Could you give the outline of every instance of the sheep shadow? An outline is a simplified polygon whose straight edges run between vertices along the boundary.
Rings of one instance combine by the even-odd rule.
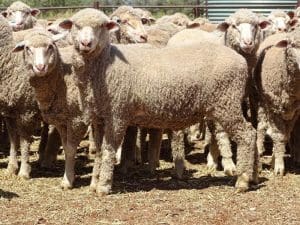
[[[10,200],[14,198],[20,197],[19,195],[13,192],[5,191],[1,189],[0,190],[0,199],[2,198]]]

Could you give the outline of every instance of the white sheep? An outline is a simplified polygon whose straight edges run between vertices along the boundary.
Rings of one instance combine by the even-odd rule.
[[[238,180],[235,186],[240,190],[248,189],[249,181],[258,177],[254,168],[255,142],[255,130],[245,120],[241,114],[241,103],[244,97],[246,82],[248,78],[246,62],[243,58],[229,48],[211,43],[206,45],[188,48],[174,48],[156,49],[142,48],[132,45],[111,46],[109,42],[109,31],[115,28],[116,24],[108,19],[102,12],[94,9],[86,9],[78,12],[69,20],[62,22],[61,26],[71,28],[75,48],[81,55],[84,62],[81,67],[82,73],[77,75],[79,89],[83,106],[92,123],[96,133],[101,134],[102,121],[104,124],[104,136],[102,146],[102,152],[101,169],[97,158],[95,167],[100,168],[99,182],[96,189],[99,195],[108,194],[111,190],[113,170],[114,166],[115,152],[121,143],[128,125],[137,124],[143,126],[163,129],[168,128],[179,130],[198,122],[203,115],[216,119],[237,143],[238,147]],[[96,146],[98,152],[100,146]]]

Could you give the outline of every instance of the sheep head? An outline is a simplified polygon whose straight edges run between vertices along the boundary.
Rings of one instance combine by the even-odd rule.
[[[252,54],[258,47],[258,42],[261,29],[265,29],[270,23],[270,22],[266,20],[260,21],[258,15],[249,10],[245,9],[240,9],[229,17],[226,21],[218,25],[217,29],[223,32],[227,32],[227,35],[231,36],[232,40],[231,41],[233,46],[240,49],[247,54]]]
[[[61,35],[57,35],[51,36],[48,34],[39,32],[25,36],[24,41],[17,44],[13,50],[13,52],[17,52],[24,51],[24,60],[28,68],[32,70],[34,75],[40,77],[45,76],[51,72],[56,65],[58,56],[58,50],[55,44],[56,40],[57,41],[64,37]]]
[[[109,44],[109,32],[115,31],[120,28],[117,23],[111,20],[102,12],[98,10],[94,9],[83,9],[78,12],[70,19],[65,20],[58,25],[64,29],[71,30],[71,33],[75,48],[81,54],[85,56],[93,55],[96,51],[100,54],[105,47]]]
[[[27,5],[22,2],[18,1],[13,3],[7,8],[7,10],[2,12],[2,15],[8,20],[11,27],[12,27],[13,31],[17,31],[27,29],[26,25],[30,19],[31,21],[33,16],[34,17],[36,16],[41,12],[37,9],[33,8],[34,9],[31,8]]]

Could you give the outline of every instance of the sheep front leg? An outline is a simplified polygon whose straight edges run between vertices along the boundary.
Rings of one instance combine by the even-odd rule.
[[[20,170],[18,174],[18,176],[19,176],[25,179],[29,179],[30,177],[31,167],[29,163],[29,155],[30,145],[30,141],[22,137],[21,136],[20,142],[21,140],[21,163]]]
[[[115,162],[115,154],[118,148],[121,144],[125,134],[127,126],[125,125],[121,125],[118,123],[119,119],[116,119],[113,123],[113,121],[106,123],[105,124],[105,130],[103,142],[102,147],[102,157],[100,171],[99,181],[97,187],[97,192],[99,196],[103,196],[108,194],[111,192],[113,179],[113,174]]]
[[[215,133],[216,133],[215,124],[211,121],[208,120],[207,122],[207,126],[206,133],[207,136],[205,140],[206,141],[206,145],[209,144],[209,152],[207,156],[207,164],[208,172],[211,174],[215,172],[216,172],[218,165],[218,158],[220,154],[218,147],[216,138]]]
[[[267,119],[264,112],[263,108],[260,107],[258,112],[258,116],[257,133],[257,147],[259,155],[262,155],[264,152],[265,151],[264,144],[265,137],[268,127]]]
[[[104,133],[104,125],[102,124],[95,124],[91,127],[93,127],[93,134],[95,146],[95,159],[92,174],[90,186],[90,188],[92,191],[96,191],[98,182],[99,181],[100,169],[101,165],[102,151],[101,151]]]
[[[15,122],[9,119],[5,118],[5,122],[6,124],[10,142],[10,152],[8,165],[7,169],[7,173],[16,175],[18,170],[17,151],[19,149],[20,145],[20,138],[18,134],[16,132],[17,128]]]
[[[73,143],[71,140],[69,132],[66,127],[57,127],[59,134],[60,134],[63,147],[65,155],[65,170],[62,182],[61,183],[61,188],[65,190],[70,189],[74,186],[73,185],[75,178],[75,173],[74,169],[75,165],[75,159],[77,144]]]

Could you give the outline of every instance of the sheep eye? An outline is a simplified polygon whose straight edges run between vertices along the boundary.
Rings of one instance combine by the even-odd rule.
[[[80,28],[82,27],[77,24],[75,24],[75,26],[78,30],[82,29]]]
[[[142,24],[147,24],[148,20],[146,18],[142,18]]]
[[[29,47],[27,45],[25,48],[27,53],[29,54],[33,54],[33,53]]]
[[[53,45],[51,44],[49,45],[48,46],[47,51],[52,51],[53,49]]]
[[[232,24],[232,28],[237,29],[237,26],[234,24]]]

